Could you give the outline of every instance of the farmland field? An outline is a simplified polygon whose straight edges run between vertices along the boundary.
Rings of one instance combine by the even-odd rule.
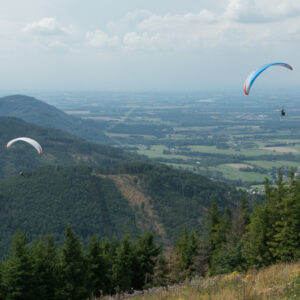
[[[144,93],[103,93],[97,92],[84,96],[84,100],[80,101],[80,93],[71,95],[64,101],[60,99],[58,107],[75,116],[101,122],[104,131],[111,139],[112,145],[144,155],[156,161],[174,167],[188,170],[205,175],[214,180],[222,180],[243,187],[254,187],[262,185],[266,177],[275,182],[277,177],[278,169],[282,168],[284,176],[288,176],[291,167],[297,172],[300,166],[300,104],[296,91],[283,94],[264,94],[259,91],[247,98],[240,93],[196,93],[192,94]],[[282,118],[279,113],[284,101],[280,99],[285,99],[286,116]],[[55,102],[55,96],[49,102]]]

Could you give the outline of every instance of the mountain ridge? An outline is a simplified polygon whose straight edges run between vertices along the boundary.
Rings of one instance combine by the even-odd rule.
[[[119,163],[136,160],[146,160],[145,158],[132,153],[126,152],[120,149],[108,146],[90,142],[58,129],[48,128],[42,127],[32,123],[28,123],[20,119],[12,117],[0,117],[0,178],[18,173],[20,169],[24,170],[28,170],[47,165],[68,165],[85,164],[95,167],[111,165]],[[41,145],[44,151],[42,155],[37,155],[35,149],[22,142],[15,143],[7,150],[5,146],[9,140],[22,136],[29,137],[37,140]]]
[[[110,138],[103,133],[103,129],[100,122],[97,122],[93,120],[86,120],[73,116],[69,115],[55,107],[35,98],[24,95],[11,95],[0,98],[0,116],[7,117],[14,117],[19,118],[27,122],[33,123],[45,127],[59,129],[70,133],[76,135],[89,141],[107,144],[111,144]]]

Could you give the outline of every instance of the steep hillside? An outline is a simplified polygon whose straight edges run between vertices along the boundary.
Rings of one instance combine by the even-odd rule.
[[[84,120],[68,115],[62,111],[54,107],[34,98],[22,95],[13,95],[0,98],[0,116],[15,117],[20,118],[28,122],[34,123],[46,127],[60,129],[81,137],[87,140],[106,144],[110,144],[110,139],[103,133],[103,129],[100,122],[96,122],[92,120]]]
[[[233,205],[238,201],[238,195],[235,190],[223,184],[211,182],[206,178],[189,173],[184,173],[162,166],[156,166],[140,163],[114,169],[94,172],[90,167],[79,166],[75,167],[43,167],[26,173],[24,177],[18,175],[0,180],[0,253],[5,253],[13,235],[18,228],[24,230],[30,238],[36,238],[41,234],[52,233],[58,241],[62,242],[64,231],[64,224],[70,223],[84,241],[93,234],[97,234],[101,237],[121,236],[126,229],[133,237],[147,229],[153,231],[159,241],[165,244],[172,243],[184,224],[200,230],[203,219],[212,198],[216,200],[222,208],[227,205],[229,194]]]
[[[173,169],[163,165],[156,165],[144,163],[131,163],[126,165],[108,167],[100,172],[106,173],[108,177],[113,179],[116,185],[122,193],[136,208],[145,218],[144,224],[147,224],[147,220],[152,219],[151,224],[157,227],[156,232],[158,232],[159,228],[163,228],[162,234],[165,233],[169,241],[173,241],[180,233],[184,223],[190,228],[196,228],[200,230],[205,221],[205,217],[212,200],[215,200],[220,207],[223,208],[229,205],[234,207],[240,198],[240,194],[233,188],[221,182],[214,182],[203,176],[188,172]],[[144,198],[137,196],[142,189]],[[133,186],[136,192],[132,194]],[[153,227],[152,231],[156,231]]]
[[[90,143],[72,135],[55,129],[45,128],[33,124],[27,123],[19,119],[14,118],[0,117],[0,177],[4,177],[10,175],[18,173],[20,169],[24,170],[33,169],[40,166],[47,165],[65,165],[84,164],[94,166],[105,166],[130,161],[143,159],[138,156],[118,149],[103,145]],[[43,155],[39,156],[34,148],[22,142],[15,143],[8,151],[5,146],[10,139],[22,136],[26,136],[38,140],[44,151]]]

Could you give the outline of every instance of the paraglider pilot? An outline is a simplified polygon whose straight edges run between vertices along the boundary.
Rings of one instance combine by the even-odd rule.
[[[19,172],[20,177],[21,176],[24,176],[24,174],[22,170]]]
[[[281,109],[281,116],[285,116],[285,110],[283,109]]]

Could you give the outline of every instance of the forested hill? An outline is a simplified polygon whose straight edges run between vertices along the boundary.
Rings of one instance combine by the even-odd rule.
[[[116,148],[88,142],[65,132],[55,129],[46,128],[33,124],[27,123],[20,119],[4,117],[0,117],[0,177],[16,174],[21,170],[27,170],[36,168],[45,165],[67,165],[84,164],[92,166],[106,166],[131,161],[142,160],[143,157],[123,151]],[[44,151],[42,155],[38,155],[35,149],[26,143],[20,142],[14,144],[9,150],[5,147],[8,141],[14,138],[24,136],[29,137],[37,140],[41,145]]]
[[[28,122],[34,123],[42,126],[59,129],[63,130],[88,140],[105,144],[110,144],[110,139],[103,133],[103,129],[100,122],[96,122],[92,120],[85,120],[69,115],[58,109],[37,99],[23,95],[13,95],[0,98],[0,116],[15,117],[22,119]]]
[[[97,234],[102,237],[122,236],[126,230],[134,238],[147,229],[153,231],[158,241],[167,244],[173,243],[185,224],[190,228],[201,229],[201,225],[212,198],[223,208],[230,202],[233,207],[240,197],[235,190],[222,183],[213,182],[203,177],[190,173],[181,172],[164,166],[155,166],[143,163],[133,163],[122,167],[118,167],[108,170],[94,171],[89,167],[80,166],[74,167],[44,167],[31,171],[26,172],[25,176],[17,175],[0,180],[0,252],[2,256],[8,249],[12,236],[18,228],[24,230],[30,239],[36,238],[41,234],[52,233],[58,242],[62,242],[66,223],[71,225],[85,243],[92,234]]]

